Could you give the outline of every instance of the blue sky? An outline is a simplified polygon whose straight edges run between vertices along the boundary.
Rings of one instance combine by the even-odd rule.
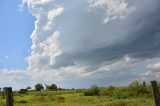
[[[27,67],[26,57],[31,53],[29,52],[31,45],[31,41],[30,36],[34,28],[34,17],[32,16],[31,15],[28,10],[27,7],[22,11],[21,12],[18,6],[20,3],[20,1],[18,0],[1,0],[0,3],[0,69],[26,69]]]

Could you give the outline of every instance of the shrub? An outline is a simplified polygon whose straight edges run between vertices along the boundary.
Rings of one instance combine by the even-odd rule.
[[[87,96],[93,96],[98,95],[99,97],[99,91],[100,93],[99,87],[96,85],[92,85],[88,90],[84,91],[84,95]]]
[[[148,88],[147,90],[147,86],[144,86],[137,81],[134,82],[130,83],[132,84],[129,84],[128,90],[129,89],[130,96],[141,96],[149,93]]]
[[[106,94],[107,96],[111,96],[112,98],[113,94],[113,93],[115,89],[115,87],[111,86],[109,86],[106,90]]]
[[[113,87],[114,86],[110,86],[106,88],[101,88],[100,91],[100,95],[103,96],[108,96],[112,97],[114,92],[117,88]]]

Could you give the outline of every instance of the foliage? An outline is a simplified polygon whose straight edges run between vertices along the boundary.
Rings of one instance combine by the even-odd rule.
[[[118,88],[120,89],[116,89],[113,94],[114,97],[120,99],[125,99],[129,97],[129,92],[127,88]]]
[[[98,87],[97,85],[93,85],[88,89],[78,89],[74,90],[70,89],[62,89],[54,91],[45,91],[41,92],[33,91],[28,91],[28,93],[27,94],[23,93],[24,94],[18,94],[20,93],[16,92],[13,93],[14,97],[14,106],[61,106],[154,106],[154,101],[152,92],[151,87],[150,85],[144,85],[142,81],[142,83],[140,83],[137,81],[130,83],[129,86],[123,87],[115,87],[111,86],[107,87]],[[5,106],[6,100],[1,96],[2,94],[0,93],[0,106]],[[87,95],[84,94],[86,93]]]
[[[113,96],[113,93],[115,89],[113,86],[109,86],[106,90],[106,95],[109,96]]]
[[[141,84],[137,81],[135,81],[131,83],[131,85],[130,83],[128,88],[129,90],[130,96],[141,96],[146,94],[150,92],[147,90],[147,87]]]
[[[100,89],[99,91],[99,87],[96,85],[92,85],[89,89],[84,92],[84,95],[87,96],[92,96],[99,95]]]
[[[36,84],[35,87],[36,91],[39,91],[44,89],[43,85],[40,83]]]
[[[32,89],[29,85],[26,89],[28,89],[26,90]]]
[[[57,90],[57,85],[56,84],[53,84],[49,85],[44,85],[46,86],[46,90],[53,90],[51,91],[56,90]]]
[[[132,86],[124,87],[112,87],[114,86],[104,87],[92,86],[87,90],[98,88],[99,92],[97,94],[100,96],[86,96],[84,95],[84,91],[86,91],[86,89],[71,90],[71,89],[64,90],[48,91],[41,92],[33,91],[28,91],[28,93],[26,94],[20,94],[16,92],[13,93],[14,97],[14,106],[154,106],[154,102],[153,95],[149,96],[148,97],[148,93],[145,93],[142,95],[139,94],[138,96],[131,96],[130,93],[131,92],[129,87],[131,87]],[[5,105],[6,100],[1,96],[2,94],[0,93],[0,106],[5,106],[6,104]],[[151,92],[150,86],[149,85],[145,85],[147,86],[145,87],[147,91],[150,91],[149,94],[153,94]]]
[[[27,93],[27,89],[19,89],[21,90],[17,93]]]
[[[143,86],[146,86],[147,85],[145,80],[144,82],[143,80]]]
[[[70,90],[62,90],[58,91],[47,91],[41,92],[33,91],[29,91],[28,94],[22,94],[16,93],[16,96],[14,91],[14,106],[154,106],[154,101],[152,97],[148,98],[144,97],[135,97],[119,98],[112,96],[114,97],[102,96],[84,96],[83,93],[84,92],[78,93],[76,91]],[[117,87],[114,87],[114,93],[118,91],[117,90],[121,89],[123,95],[123,91],[127,90],[127,86],[126,88]],[[2,99],[2,96],[0,96],[0,106],[5,106],[5,99]],[[107,89],[108,88],[104,88],[102,89]],[[99,88],[100,89],[101,91],[101,88]]]
[[[87,96],[92,96],[97,95],[102,96],[107,96],[116,98],[121,99],[132,97],[139,97],[143,96],[150,97],[152,96],[152,92],[150,91],[152,91],[150,85],[147,85],[146,82],[143,82],[142,84],[137,81],[133,81],[135,82],[130,83],[128,87],[116,87],[110,86],[106,88],[102,87],[104,88],[98,88],[98,92],[99,93],[95,94],[95,92],[97,88],[98,87],[92,87],[84,92],[84,95]]]

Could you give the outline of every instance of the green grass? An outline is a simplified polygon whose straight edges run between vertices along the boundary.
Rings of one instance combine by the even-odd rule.
[[[140,97],[130,97],[126,96],[125,98],[121,97],[113,96],[108,96],[104,95],[100,96],[85,96],[83,92],[84,91],[78,91],[78,92],[74,90],[65,90],[61,91],[54,91],[36,92],[29,92],[26,94],[24,94],[14,93],[14,106],[154,106],[154,102],[152,97],[148,97],[144,96]],[[0,106],[5,106],[5,99],[2,99],[2,97],[0,94]],[[114,93],[113,95],[115,95]],[[121,95],[120,93],[119,95]]]

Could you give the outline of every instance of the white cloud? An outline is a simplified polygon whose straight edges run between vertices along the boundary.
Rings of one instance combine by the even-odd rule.
[[[48,20],[47,24],[44,26],[44,30],[52,30],[52,28],[54,25],[53,21],[54,23],[54,18],[62,13],[64,9],[62,7],[58,7],[60,8],[54,9],[51,11],[49,11],[47,16]]]
[[[133,7],[129,7],[128,4],[126,0],[90,0],[90,6],[93,8],[97,8],[97,7],[99,8],[106,9],[106,17],[104,21],[104,23],[106,23],[110,21],[114,20],[118,18],[122,18],[121,19],[125,18],[125,17],[128,13],[129,12],[133,11],[134,9]]]
[[[19,11],[23,11],[24,8],[26,3],[27,3],[27,0],[20,0],[20,3],[18,5],[18,9]]]
[[[149,75],[150,76],[156,76],[155,71],[154,72],[149,69],[153,68],[159,68],[159,63],[152,64],[156,59],[154,58],[159,58],[160,46],[159,39],[159,15],[157,14],[159,10],[158,0],[154,0],[152,1],[148,0],[142,1],[136,0],[132,1],[126,0],[82,0],[78,1],[74,0],[69,0],[65,1],[59,0],[27,0],[22,4],[27,3],[30,12],[36,19],[35,24],[35,28],[31,36],[32,41],[31,54],[27,59],[29,66],[25,74],[32,76],[35,82],[42,81],[46,81],[58,83],[69,82],[78,82],[83,85],[82,83],[97,83],[105,85],[110,84],[120,84],[129,82],[137,79],[141,80],[146,79],[150,79]],[[148,6],[150,5],[156,5],[154,6]]]
[[[153,69],[160,69],[160,63],[153,63],[155,64],[150,64],[149,63],[148,68]]]
[[[0,70],[0,80],[1,84],[0,82],[0,87],[13,87],[14,90],[17,90],[22,88],[26,88],[28,86],[33,85],[34,81],[32,81],[30,76],[29,76],[25,70],[12,70],[2,69],[4,70]]]

